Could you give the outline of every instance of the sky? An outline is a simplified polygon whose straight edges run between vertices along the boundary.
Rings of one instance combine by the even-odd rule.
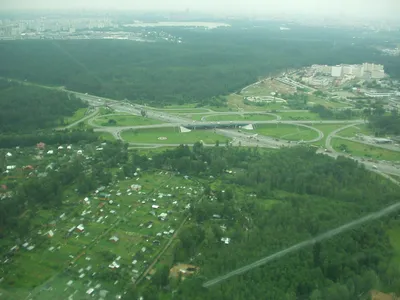
[[[34,9],[38,10],[45,9],[82,9],[133,10],[150,10],[155,11],[160,10],[173,11],[189,9],[190,11],[239,13],[250,14],[279,14],[283,13],[292,14],[296,13],[301,14],[332,16],[332,17],[343,16],[347,17],[356,16],[381,18],[383,19],[400,15],[400,0],[0,0],[0,10],[19,9]]]

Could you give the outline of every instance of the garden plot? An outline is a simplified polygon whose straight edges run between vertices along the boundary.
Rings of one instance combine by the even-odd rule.
[[[31,292],[31,299],[85,299],[94,297],[114,300],[116,296],[121,295],[128,284],[138,278],[175,232],[184,216],[182,212],[186,210],[190,201],[199,197],[201,193],[200,187],[189,179],[168,172],[144,173],[138,170],[136,178],[125,180],[108,187],[101,187],[86,197],[70,197],[68,203],[59,211],[39,211],[35,223],[39,229],[35,229],[26,240],[17,245],[18,250],[13,250],[13,256],[9,255],[9,261],[2,265],[14,271],[7,273],[0,287],[8,292],[15,288],[22,289],[26,296]]]

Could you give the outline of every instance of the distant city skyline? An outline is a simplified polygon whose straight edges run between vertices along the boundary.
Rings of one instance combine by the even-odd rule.
[[[354,17],[366,19],[379,19],[383,21],[397,17],[400,13],[400,0],[334,0],[233,0],[149,0],[71,0],[65,1],[43,0],[0,0],[0,10],[71,10],[82,9],[105,10],[124,10],[147,11],[185,11],[186,9],[193,11],[215,13],[226,13],[262,15],[280,14],[295,15],[323,16],[327,17],[340,18]]]

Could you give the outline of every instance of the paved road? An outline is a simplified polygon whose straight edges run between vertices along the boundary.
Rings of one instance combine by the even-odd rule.
[[[325,143],[325,148],[332,153],[321,151],[320,152],[333,157],[336,157],[340,155],[344,156],[357,161],[360,163],[364,164],[367,169],[377,172],[382,172],[387,174],[400,176],[400,165],[392,164],[394,163],[380,161],[378,162],[371,162],[359,157],[354,157],[348,154],[336,152],[333,148],[331,143],[333,137],[337,135],[339,132],[355,125],[356,124],[350,124],[335,130],[330,133],[327,137]]]
[[[67,129],[75,126],[81,122],[85,121],[85,120],[93,118],[99,111],[100,110],[96,107],[93,112],[79,120],[78,120],[75,122],[70,124],[63,128],[61,129]]]
[[[330,133],[326,139],[325,146],[331,153],[322,151],[325,154],[334,157],[341,155],[347,156],[364,164],[367,168],[377,172],[378,170],[387,174],[398,175],[400,176],[400,172],[399,168],[388,163],[381,162],[377,163],[365,161],[363,159],[351,157],[349,155],[336,152],[331,145],[332,138],[345,129],[358,124],[363,124],[365,120],[337,121],[280,121],[282,120],[242,122],[232,121],[208,122],[193,122],[193,120],[179,116],[169,114],[164,111],[153,110],[141,105],[136,105],[108,99],[98,100],[99,98],[95,96],[76,93],[75,94],[93,105],[103,105],[105,100],[116,111],[140,115],[140,110],[145,109],[149,118],[165,121],[166,123],[162,124],[139,126],[113,127],[96,127],[94,131],[104,131],[109,132],[114,135],[117,139],[122,139],[120,134],[123,130],[134,129],[159,128],[183,126],[191,127],[196,124],[206,125],[218,127],[218,125],[233,125],[262,124],[288,124],[301,126],[309,128],[318,132],[318,138],[306,142],[314,142],[319,140],[323,137],[323,133],[312,126],[315,124],[343,124],[344,126]],[[236,130],[216,129],[221,134],[234,139],[232,145],[268,147],[276,148],[297,145],[297,143],[288,143],[287,141],[277,140],[268,137],[260,136],[255,139],[249,138],[248,134],[239,134]],[[144,147],[153,147],[178,146],[175,144],[156,144],[130,143],[131,146]],[[231,114],[236,112],[213,112],[210,114]],[[208,147],[214,145],[204,145]],[[298,112],[304,112],[303,109]]]
[[[353,138],[343,137],[339,135],[337,135],[333,136],[339,138],[353,142],[360,143],[365,145],[369,145],[374,147],[386,149],[391,151],[400,152],[400,147],[392,144],[379,144],[371,142],[365,141],[355,138]]]

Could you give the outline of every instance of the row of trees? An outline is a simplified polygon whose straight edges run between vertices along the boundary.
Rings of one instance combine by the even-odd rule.
[[[189,262],[200,267],[199,274],[178,284],[175,280],[167,280],[167,272],[160,272],[150,285],[145,285],[141,291],[131,292],[141,294],[147,299],[337,299],[356,299],[366,296],[371,288],[386,289],[400,293],[398,287],[399,269],[389,261],[394,253],[386,232],[390,222],[398,222],[390,217],[372,223],[293,253],[208,289],[202,288],[204,282],[230,271],[356,219],[397,201],[399,188],[375,174],[367,171],[355,161],[340,157],[336,161],[307,148],[284,149],[276,152],[264,152],[260,150],[226,147],[204,148],[199,142],[191,149],[185,146],[154,155],[150,162],[145,156],[134,153],[126,169],[132,164],[146,168],[163,168],[194,176],[205,183],[205,198],[200,202],[192,202],[190,212],[193,220],[183,228],[172,251],[175,262]],[[231,243],[227,246],[220,241],[221,237],[231,237]],[[217,183],[208,179],[210,175],[218,179]],[[226,174],[226,169],[234,170],[234,174]],[[215,214],[221,215],[221,219],[213,219]]]

